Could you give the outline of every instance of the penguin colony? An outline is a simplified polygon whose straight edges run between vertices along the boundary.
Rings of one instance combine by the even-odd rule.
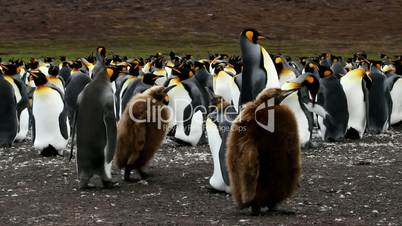
[[[108,58],[105,47],[98,47],[93,55],[73,60],[61,56],[59,65],[54,58],[32,59],[28,62],[12,60],[0,64],[0,146],[9,147],[28,138],[28,131],[32,133],[33,149],[44,156],[66,155],[67,143],[71,141],[70,160],[75,154],[80,188],[84,189],[94,187],[88,182],[93,175],[98,175],[106,188],[116,187],[116,182],[111,175],[112,163],[119,169],[124,169],[124,180],[128,182],[136,181],[130,174],[135,169],[143,180],[147,175],[143,170],[158,150],[166,137],[181,144],[196,146],[207,142],[210,147],[214,170],[209,182],[212,188],[232,194],[233,199],[241,209],[251,207],[252,213],[257,214],[266,206],[271,211],[298,189],[301,172],[300,148],[310,148],[313,128],[317,129],[323,141],[338,142],[344,139],[360,139],[367,133],[379,134],[402,121],[402,56],[390,57],[381,54],[381,60],[370,60],[364,52],[360,52],[347,59],[326,52],[318,56],[293,59],[281,54],[271,55],[258,42],[265,37],[253,29],[245,29],[240,36],[241,56],[229,56],[225,54],[216,54],[204,59],[195,60],[191,55],[179,56],[172,52],[168,56],[158,53],[147,58],[137,57],[131,58],[115,55]],[[163,109],[151,117],[149,113],[153,109]]]

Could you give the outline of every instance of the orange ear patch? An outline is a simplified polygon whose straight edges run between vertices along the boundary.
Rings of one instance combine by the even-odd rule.
[[[247,31],[245,35],[246,36],[248,40],[252,41],[253,39],[254,34],[253,33],[252,31]]]
[[[327,70],[325,71],[324,72],[324,77],[328,77],[332,75],[332,71],[328,70]]]
[[[108,76],[111,77],[112,76],[114,71],[112,70],[114,69],[108,68],[106,70]]]
[[[309,75],[306,77],[306,81],[311,84],[315,81],[315,78],[313,76]]]

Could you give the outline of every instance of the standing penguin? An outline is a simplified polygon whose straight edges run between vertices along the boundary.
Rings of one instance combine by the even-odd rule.
[[[169,99],[167,93],[171,87],[166,88],[161,86],[155,86],[142,93],[135,95],[128,104],[118,124],[117,131],[117,143],[114,161],[119,169],[125,168],[124,177],[124,181],[133,181],[130,177],[130,173],[135,168],[143,180],[147,176],[143,169],[152,158],[162,143],[165,136],[169,118],[169,111],[166,105],[168,104]],[[158,112],[152,112],[156,110]]]
[[[258,44],[258,40],[265,38],[257,31],[253,29],[246,29],[241,33],[240,40],[240,44],[243,62],[242,83],[240,94],[240,99],[239,104],[240,106],[250,101],[253,101],[256,97],[263,89],[268,88],[280,88],[278,76],[275,66],[268,52],[262,47]]]
[[[288,81],[296,78],[300,74],[296,74],[295,72],[296,70],[291,67],[288,62],[284,56],[276,56],[274,59],[275,67],[277,71],[279,78],[280,86],[282,87],[283,84]]]
[[[65,85],[64,80],[60,77],[59,76],[59,70],[58,66],[50,65],[49,69],[48,70],[48,74],[49,74],[48,78],[48,82],[52,84],[59,89],[62,93],[64,96],[65,89]]]
[[[40,70],[36,71],[30,71],[30,75],[34,82],[36,87],[33,93],[32,106],[33,130],[33,147],[39,151],[41,155],[46,156],[61,155],[67,144],[69,135],[69,132],[67,124],[67,114],[64,102],[63,95],[60,90],[49,83],[45,74],[44,74]]]
[[[88,74],[83,73],[79,71],[79,72],[74,73],[74,76],[69,77],[69,81],[65,89],[65,100],[70,126],[71,128],[74,121],[74,114],[76,111],[78,107],[77,102],[78,97],[81,92],[85,87],[88,84],[92,81]]]
[[[213,83],[213,89],[215,94],[219,96],[222,96],[225,100],[227,102],[234,105],[237,111],[239,109],[237,109],[239,105],[240,90],[235,81],[234,76],[237,74],[233,74],[233,76],[229,73],[225,71],[226,66],[222,65],[218,65],[214,70]]]
[[[313,74],[309,73],[304,74],[287,82],[281,87],[283,91],[284,90],[288,90],[299,89],[299,90],[288,95],[280,104],[285,105],[293,112],[296,119],[299,137],[299,142],[303,148],[307,148],[311,146],[311,142],[313,130],[313,114],[306,109],[305,104],[309,104],[311,100],[314,104],[320,85],[317,78]],[[308,98],[303,98],[303,94],[300,88],[304,87],[307,89],[303,90],[307,93]],[[310,95],[312,100],[309,99]]]
[[[344,91],[346,95],[348,108],[348,112],[349,116],[347,130],[345,138],[358,139],[362,138],[364,132],[366,128],[367,123],[368,101],[368,94],[371,84],[370,78],[366,75],[366,71],[363,69],[353,69],[341,78],[340,82]]]
[[[28,97],[27,88],[17,72],[17,66],[14,64],[9,64],[7,65],[2,65],[4,73],[3,78],[11,84],[13,88],[15,97],[17,102],[17,107],[16,105],[18,124],[18,131],[17,135],[15,139],[17,141],[23,141],[26,137],[28,133],[29,127],[29,112],[28,107],[29,101]]]
[[[317,95],[317,100],[316,104],[320,106],[324,109],[327,114],[324,117],[322,114],[318,114],[318,124],[322,140],[329,141],[337,141],[342,140],[345,136],[349,117],[347,99],[344,91],[336,74],[333,73],[332,69],[320,66],[320,81],[320,87],[319,91]]]
[[[231,128],[227,142],[227,163],[233,198],[241,208],[246,208],[251,206],[253,214],[259,214],[261,208],[267,207],[271,210],[275,210],[277,204],[287,198],[298,188],[301,169],[300,156],[300,146],[296,120],[291,110],[286,105],[278,105],[278,103],[292,91],[282,91],[279,89],[266,89],[257,96],[256,100],[247,104],[234,121]]]
[[[230,193],[230,186],[229,177],[226,165],[226,153],[227,148],[226,143],[228,135],[230,130],[231,124],[234,120],[238,113],[234,106],[225,101],[222,97],[216,96],[211,97],[211,106],[214,106],[215,110],[208,115],[209,116],[206,121],[206,130],[208,137],[208,142],[210,150],[212,154],[213,164],[213,173],[209,180],[210,185],[216,190],[225,192]]]
[[[378,134],[383,132],[389,128],[390,122],[392,106],[392,99],[389,87],[387,83],[385,75],[375,66],[371,65],[369,76],[371,79],[372,83],[368,97],[369,102],[367,126],[367,131],[373,133]]]
[[[402,120],[402,76],[397,74],[392,70],[389,69],[391,69],[389,65],[385,65],[383,69],[384,73],[386,74],[387,78],[388,89],[390,90],[390,93],[392,101],[392,107],[390,120],[390,124],[392,125],[400,123]]]
[[[80,182],[80,188],[83,189],[93,187],[87,183],[95,173],[100,176],[104,186],[108,188],[114,186],[111,176],[111,166],[116,144],[116,124],[114,106],[114,93],[111,85],[113,72],[105,68],[104,59],[106,52],[105,47],[98,47],[96,52],[97,62],[93,70],[94,76],[94,80],[87,85],[78,97],[78,108],[76,114],[76,119],[74,123],[73,130],[76,126],[77,142],[77,165],[78,175]],[[72,135],[74,138],[74,131]]]
[[[0,95],[2,99],[0,103],[0,147],[6,146],[7,147],[11,147],[14,141],[17,134],[18,125],[17,112],[17,104],[12,85],[4,79],[3,75],[0,71]]]

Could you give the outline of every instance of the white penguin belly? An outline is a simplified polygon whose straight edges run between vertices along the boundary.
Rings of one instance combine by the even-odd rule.
[[[274,64],[268,52],[262,47],[261,46],[261,51],[263,59],[263,65],[267,73],[267,78],[266,89],[273,88],[280,88],[280,85],[277,72]]]
[[[135,79],[132,79],[128,78],[123,84],[119,94],[119,114],[120,118],[122,114],[123,113],[122,104],[123,95],[126,90],[128,87]]]
[[[286,69],[285,68],[281,74],[280,73],[279,80],[280,86],[284,85],[286,82],[296,78],[296,76],[294,72],[290,70]]]
[[[62,111],[64,107],[64,104],[59,93],[56,91],[46,87],[35,91],[33,97],[33,113],[35,120],[35,135],[34,148],[41,150],[49,145],[51,145],[60,152],[66,147],[68,140],[61,135],[59,123],[59,116]]]
[[[56,79],[49,79],[49,83],[53,84],[55,86],[60,90],[63,95],[64,95],[64,88],[63,84],[60,79],[54,78]]]
[[[319,126],[320,130],[319,131],[320,134],[319,135],[321,136],[322,140],[325,140],[326,126],[324,124],[323,119],[324,121],[323,117],[319,116],[318,115],[318,119],[317,121],[319,122],[317,122]]]
[[[230,87],[231,80],[233,80],[231,76],[224,72],[220,72],[218,76],[214,77],[215,82],[214,93],[217,95],[221,96],[226,102],[231,103],[232,101],[232,96],[231,85]]]
[[[172,82],[168,84],[170,85],[169,86],[173,85],[177,85],[177,86],[169,91],[168,94],[170,100],[168,106],[170,107],[172,115],[172,119],[169,128],[171,128],[176,125],[177,125],[178,121],[183,121],[183,116],[184,110],[187,105],[191,103],[191,99],[189,95],[181,83],[176,83]]]
[[[16,137],[16,139],[17,141],[21,141],[25,139],[27,135],[29,128],[29,115],[28,108],[26,108],[21,112],[19,120],[19,131]]]
[[[203,116],[201,111],[196,111],[198,112],[193,113],[192,118],[190,124],[190,130],[189,135],[186,135],[184,129],[184,125],[183,120],[177,122],[175,137],[178,139],[191,144],[192,146],[196,146],[198,143],[202,135],[203,131]]]
[[[281,105],[285,105],[289,107],[289,108],[293,113],[296,119],[298,127],[298,132],[301,146],[305,146],[309,141],[310,139],[310,135],[309,124],[306,116],[300,105],[300,103],[298,97],[297,92],[294,92],[287,97],[282,101]]]
[[[216,125],[212,120],[208,118],[206,121],[206,130],[208,138],[208,142],[212,156],[213,162],[213,175],[210,177],[209,182],[212,187],[217,190],[222,191],[228,192],[230,191],[229,186],[226,185],[223,178],[221,170],[219,155],[220,148],[222,144],[222,140],[217,126]]]
[[[402,121],[402,79],[398,79],[394,84],[393,88],[391,91],[391,98],[393,103],[391,117],[391,121],[390,119],[391,125],[392,125]]]
[[[341,84],[346,95],[349,115],[348,125],[348,129],[353,128],[359,132],[359,136],[362,137],[365,130],[366,124],[366,108],[364,100],[364,95],[363,91],[361,87],[361,83],[353,83],[350,81],[341,79]]]

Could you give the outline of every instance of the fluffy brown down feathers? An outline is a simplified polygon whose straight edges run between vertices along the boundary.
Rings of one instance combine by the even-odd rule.
[[[130,101],[124,111],[118,124],[117,133],[117,146],[114,160],[117,167],[126,169],[126,174],[135,169],[141,170],[153,157],[156,152],[159,148],[163,141],[165,136],[169,117],[169,112],[166,105],[166,101],[167,95],[164,91],[165,87],[156,86],[147,90],[143,93],[135,95]],[[144,120],[147,122],[140,122],[133,120],[133,116],[136,119]],[[155,111],[156,118],[151,117],[153,109]],[[160,109],[160,116],[158,112]]]
[[[264,90],[254,101],[247,104],[233,123],[227,142],[227,163],[233,198],[241,208],[251,207],[255,210],[259,212],[260,208],[267,207],[274,209],[278,203],[289,197],[298,187],[301,170],[300,153],[300,148],[297,130],[297,123],[293,114],[287,106],[279,105],[273,107],[275,118],[274,134],[261,127],[256,123],[255,118],[259,123],[267,124],[268,118],[268,108],[256,112],[256,107],[272,98],[278,97],[283,94],[281,90],[277,89]]]

